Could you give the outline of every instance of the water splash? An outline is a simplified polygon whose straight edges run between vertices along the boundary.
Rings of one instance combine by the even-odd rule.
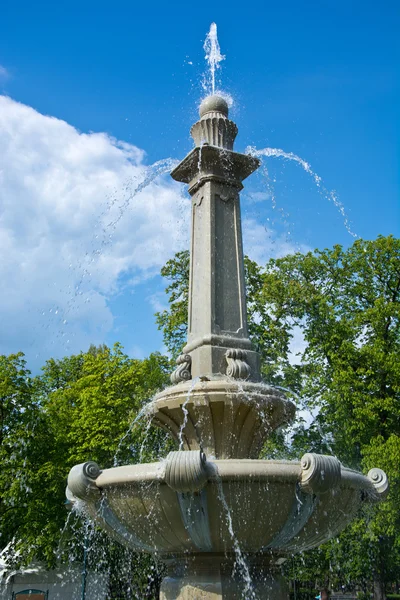
[[[217,25],[213,22],[207,35],[203,47],[205,51],[205,58],[209,66],[209,74],[204,76],[203,87],[207,93],[215,94],[215,71],[220,68],[220,63],[226,58],[221,53],[217,35]]]
[[[118,445],[113,458],[113,466],[117,467],[119,464],[118,456],[123,447],[125,442],[131,433],[135,425],[143,418],[147,418],[147,423],[145,427],[146,434],[151,426],[151,416],[148,412],[148,406],[146,403],[140,410],[136,416],[132,421],[124,435],[120,439]],[[143,451],[143,445],[145,441],[144,439],[140,451],[140,456]]]
[[[167,158],[158,161],[147,167],[139,178],[139,182],[137,183],[138,178],[134,177],[125,183],[124,187],[127,192],[127,196],[123,203],[118,208],[118,216],[109,222],[105,227],[106,229],[111,228],[114,230],[116,226],[124,214],[134,196],[135,196],[141,192],[157,178],[162,175],[171,172],[179,163],[179,159]],[[116,198],[108,204],[107,212],[112,208],[116,201]]]
[[[313,426],[315,426],[320,436],[322,442],[326,447],[332,456],[336,457],[336,453],[331,445],[331,441],[325,432],[323,431],[318,419],[319,411],[317,408],[314,412],[308,398],[304,398],[292,389],[283,386],[275,385],[274,387],[292,396],[296,401],[301,411],[311,417],[311,419],[307,425],[307,429],[309,429]],[[289,446],[294,433],[294,427],[289,427],[287,441]]]
[[[188,423],[189,413],[188,409],[186,407],[190,399],[191,394],[196,384],[200,379],[198,375],[197,377],[193,378],[191,385],[189,389],[185,400],[182,406],[182,410],[184,414],[184,418],[179,432],[179,450],[183,450],[184,446],[183,434],[187,424]]]
[[[69,352],[70,339],[74,337],[75,333],[71,328],[74,318],[83,304],[90,303],[94,295],[99,294],[99,285],[92,283],[97,269],[101,268],[101,260],[105,253],[112,245],[117,226],[129,208],[134,198],[154,182],[159,177],[169,173],[180,163],[177,159],[165,158],[145,167],[141,172],[127,179],[120,189],[116,189],[110,196],[105,206],[98,216],[93,225],[93,233],[88,250],[82,252],[82,256],[78,262],[69,264],[71,284],[63,292],[65,298],[60,304],[50,307],[48,315],[44,310],[43,315],[47,315],[47,324],[45,328],[49,329],[52,323],[58,332],[57,337],[61,339],[65,350]]]
[[[302,167],[304,171],[308,173],[313,179],[317,187],[320,191],[322,195],[332,201],[334,205],[342,216],[345,228],[350,235],[354,238],[358,237],[356,233],[352,231],[349,219],[342,203],[338,198],[337,194],[334,190],[330,191],[322,184],[322,178],[316,173],[312,169],[309,163],[297,155],[292,152],[286,152],[278,148],[270,148],[268,147],[260,150],[250,146],[245,149],[246,154],[260,158],[263,157],[268,157],[281,158],[295,162]],[[264,165],[264,172],[267,177],[268,175],[268,170]]]
[[[153,422],[150,415],[147,415],[147,421],[144,429],[143,438],[142,442],[140,446],[139,456],[138,463],[142,463],[144,459],[144,454],[146,446]]]

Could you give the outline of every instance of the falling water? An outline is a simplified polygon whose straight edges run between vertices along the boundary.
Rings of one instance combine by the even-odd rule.
[[[205,76],[203,84],[204,90],[208,93],[215,94],[215,73],[218,68],[220,68],[220,63],[226,58],[221,53],[217,35],[217,25],[213,22],[207,35],[203,47],[205,51],[205,58],[209,66],[209,74]]]
[[[64,308],[56,304],[49,310],[49,314],[42,312],[47,315],[47,328],[50,328],[50,317],[58,326],[58,336],[65,341],[65,349],[69,350],[70,337],[74,335],[73,331],[68,334],[69,324],[82,301],[88,303],[91,299],[91,290],[89,285],[92,281],[94,268],[106,251],[113,244],[113,237],[117,227],[133,200],[159,177],[170,172],[178,163],[177,159],[167,158],[158,161],[144,168],[141,173],[125,181],[121,189],[109,200],[93,225],[94,232],[90,244],[90,249],[84,253],[80,261],[74,264],[70,264],[69,268],[75,282],[74,286],[65,291],[67,297]],[[111,216],[111,212],[115,208],[117,212],[116,216]]]
[[[122,189],[126,192],[126,196],[118,207],[118,215],[103,225],[103,220],[108,212],[112,209],[117,202],[118,195],[110,202],[100,215],[98,220],[94,227],[95,230],[101,229],[101,233],[94,233],[92,242],[93,248],[92,252],[86,254],[83,261],[78,265],[78,269],[82,269],[82,275],[75,289],[75,297],[79,292],[84,278],[90,276],[90,274],[84,264],[90,265],[103,254],[104,250],[112,244],[114,231],[134,198],[152,183],[160,176],[170,172],[180,162],[175,159],[169,158],[160,160],[145,168],[144,172],[139,176],[134,177],[126,181]]]
[[[232,541],[236,559],[235,560],[235,567],[237,566],[241,572],[245,585],[244,591],[246,600],[255,600],[256,598],[253,588],[252,580],[249,568],[241,550],[239,542],[234,532],[231,512],[224,493],[222,481],[218,473],[216,475],[216,479],[218,491],[218,496],[224,509],[227,527]]]
[[[275,388],[284,392],[291,396],[296,400],[297,404],[302,412],[311,415],[311,420],[308,424],[309,430],[314,424],[319,434],[321,440],[328,450],[332,456],[336,456],[336,453],[332,447],[329,439],[322,429],[320,424],[318,420],[318,411],[313,411],[307,398],[302,397],[293,390],[289,388],[275,384]],[[293,429],[289,428],[288,433],[289,439],[287,440],[290,445],[290,439],[293,434]]]
[[[164,174],[169,173],[180,163],[177,159],[167,158],[158,161],[147,167],[144,172],[141,180],[136,184],[137,178],[133,178],[125,183],[124,188],[128,193],[127,197],[124,201],[118,208],[119,213],[117,218],[109,222],[105,227],[106,229],[110,228],[115,229],[117,224],[123,216],[131,201],[135,196],[141,192],[158,177]],[[106,210],[109,211],[117,200],[115,198],[108,206]],[[135,184],[135,187],[131,188],[132,184]]]
[[[141,442],[139,453],[139,457],[138,462],[140,463],[144,462],[144,454],[145,448],[147,443],[151,428],[153,424],[153,423],[151,418],[149,414],[148,417],[144,430],[142,444]]]
[[[124,435],[120,439],[116,450],[113,459],[113,466],[115,467],[119,465],[118,456],[126,440],[132,431],[134,427],[143,417],[147,417],[147,423],[145,427],[146,434],[148,430],[151,425],[151,417],[148,411],[148,406],[146,403],[132,421]],[[143,452],[143,448],[144,440],[141,447],[140,452],[141,456]]]
[[[268,157],[281,158],[295,162],[303,168],[313,179],[317,187],[324,197],[328,198],[334,205],[337,208],[343,219],[344,225],[348,233],[355,238],[359,236],[351,230],[350,222],[343,205],[338,198],[336,192],[327,190],[322,183],[322,178],[312,170],[310,164],[300,157],[292,152],[286,152],[278,148],[269,148],[269,147],[259,150],[250,146],[245,149],[245,153],[257,157]],[[269,175],[267,170],[265,167],[266,175]]]
[[[96,229],[101,231],[93,235],[92,250],[86,254],[80,264],[71,268],[80,272],[77,285],[71,293],[71,299],[62,317],[64,326],[67,322],[67,313],[71,311],[84,286],[91,278],[90,266],[101,256],[107,246],[112,243],[113,233],[129,206],[133,198],[141,192],[159,176],[170,172],[179,162],[170,158],[158,161],[146,169],[139,177],[133,178],[126,183],[123,190],[126,194],[121,203],[120,196],[116,195],[108,204],[99,217]],[[351,229],[350,224],[343,205],[339,200],[335,192],[327,190],[322,183],[321,177],[312,170],[310,164],[292,152],[286,152],[277,148],[266,148],[259,150],[250,146],[245,152],[254,156],[269,158],[280,158],[296,162],[307,173],[311,176],[316,186],[324,196],[331,200],[343,218],[346,229],[351,236],[358,237]],[[235,569],[239,570],[244,580],[246,600],[255,599],[249,568],[244,557],[233,528],[232,516],[225,496],[221,479],[217,477],[218,495],[225,512],[226,522],[236,556]],[[203,85],[206,92],[215,94],[216,88],[216,70],[220,68],[220,63],[226,58],[221,53],[217,35],[217,25],[212,23],[204,43],[205,57],[208,64],[209,70],[205,77]],[[114,456],[114,466],[118,466],[118,456],[126,440],[136,423],[145,415],[148,419],[145,429],[144,438],[140,448],[139,457],[139,462],[141,462],[147,437],[151,426],[151,416],[149,412],[149,405],[145,405],[132,422],[128,430],[120,440]],[[179,434],[179,449],[183,450],[183,435],[189,416],[187,406],[192,391],[199,379],[198,377],[193,379],[185,401],[182,406],[184,417]],[[92,544],[90,539],[91,533],[90,527],[86,522],[85,531],[85,548],[89,551]],[[61,541],[70,521],[70,515],[60,537],[60,544],[58,552],[61,552]],[[116,216],[107,218],[108,214],[114,207],[118,208]],[[58,315],[60,311],[56,308],[53,314]],[[198,161],[202,161],[200,152]],[[153,517],[150,511],[148,518]],[[315,421],[316,416],[311,413]]]
[[[184,418],[179,432],[179,450],[183,450],[184,443],[183,438],[183,433],[188,421],[189,413],[188,409],[186,407],[190,399],[190,395],[196,384],[199,381],[200,377],[196,377],[192,379],[192,382],[187,394],[186,398],[182,406],[182,410],[184,414]]]

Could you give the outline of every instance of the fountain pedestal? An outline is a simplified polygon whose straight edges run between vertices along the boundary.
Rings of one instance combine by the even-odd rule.
[[[246,581],[240,573],[240,566],[235,555],[231,556],[215,554],[201,554],[188,557],[184,556],[166,561],[167,575],[163,580],[161,588],[160,600],[288,600],[289,596],[287,584],[277,570],[270,557],[246,558],[246,562],[249,570],[250,580]]]
[[[258,382],[238,381],[226,376],[204,380],[183,382],[168,388],[157,394],[148,409],[152,417],[153,423],[169,432],[177,441],[182,450],[196,450],[201,448],[207,456],[219,459],[257,459],[266,438],[276,428],[292,421],[295,413],[295,406],[285,398],[283,394],[271,386]]]

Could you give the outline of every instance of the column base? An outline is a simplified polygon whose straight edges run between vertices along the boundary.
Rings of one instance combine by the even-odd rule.
[[[188,557],[177,558],[166,561],[168,572],[161,585],[160,600],[289,600],[288,587],[282,576],[276,571],[268,558],[246,558],[251,581],[246,582],[245,574],[237,563],[235,569],[235,558],[223,555],[204,554]]]

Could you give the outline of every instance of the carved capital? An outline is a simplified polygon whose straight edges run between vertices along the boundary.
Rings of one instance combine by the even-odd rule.
[[[100,497],[100,491],[95,482],[101,471],[97,463],[90,461],[85,463],[74,466],[71,470],[68,476],[68,490],[75,497],[84,500],[94,500]],[[66,497],[69,497],[68,492]]]
[[[368,477],[372,483],[374,487],[376,492],[384,498],[387,494],[389,490],[389,484],[388,479],[386,473],[382,470],[378,468],[372,468],[368,473]]]
[[[309,493],[322,494],[339,485],[341,478],[341,463],[337,458],[330,456],[307,453],[301,458],[301,466],[302,470],[300,484],[303,491]]]
[[[201,147],[204,143],[214,146],[231,150],[233,149],[234,141],[237,135],[238,131],[236,124],[219,113],[208,113],[208,116],[204,117],[194,124],[191,129],[191,134],[194,140],[196,146]]]
[[[250,374],[250,367],[246,361],[247,355],[246,351],[240,349],[236,349],[232,348],[228,349],[225,356],[228,364],[226,372],[227,375],[235,379],[247,379]]]
[[[181,493],[190,492],[196,492],[202,489],[206,483],[208,478],[208,474],[206,468],[206,456],[202,450],[196,450],[194,451],[180,451],[170,452],[166,459],[165,480],[168,486],[174,490]]]
[[[191,379],[191,356],[188,354],[181,354],[176,361],[177,367],[173,372],[170,377],[172,383],[176,384],[182,381],[186,381]]]

